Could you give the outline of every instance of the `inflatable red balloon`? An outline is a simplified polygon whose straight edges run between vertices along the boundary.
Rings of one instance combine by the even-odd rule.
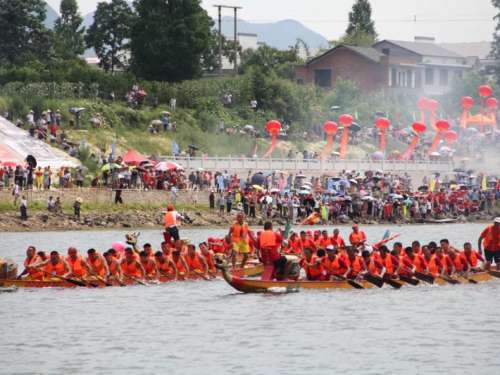
[[[450,125],[448,121],[444,120],[438,120],[436,123],[436,127],[439,132],[443,132],[448,130],[450,127]]]
[[[491,86],[487,85],[481,85],[479,88],[479,96],[483,98],[486,98],[491,96],[493,92]]]
[[[474,100],[473,98],[469,96],[464,96],[466,97],[462,97],[461,100],[462,108],[465,110],[470,110],[474,105]]]
[[[412,127],[413,131],[418,134],[424,133],[426,130],[426,125],[422,123],[416,122],[412,124]]]
[[[350,115],[348,114],[344,114],[340,116],[339,119],[340,124],[341,124],[346,127],[350,126],[353,122],[353,117]]]
[[[390,125],[390,121],[386,118],[380,117],[375,122],[376,127],[381,130],[386,130],[388,129]]]
[[[324,123],[323,128],[324,132],[328,135],[332,135],[336,133],[338,129],[338,125],[336,122],[332,121],[328,121]]]
[[[277,144],[277,137],[281,129],[281,124],[279,121],[275,120],[271,120],[267,122],[266,127],[267,132],[271,135],[271,145],[263,157],[265,158],[271,156],[271,155],[275,148]]]
[[[495,98],[491,97],[486,100],[485,104],[488,109],[496,110],[498,107],[498,100]]]
[[[444,136],[445,141],[449,144],[454,142],[458,140],[458,134],[454,131],[450,130],[446,132]]]
[[[353,122],[353,118],[351,115],[347,114],[343,114],[339,117],[339,121],[344,127],[340,144],[339,158],[342,160],[345,159],[347,152],[347,146],[349,138],[349,126],[351,126]]]

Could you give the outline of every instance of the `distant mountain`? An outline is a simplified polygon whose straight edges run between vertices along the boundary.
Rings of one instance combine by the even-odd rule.
[[[298,38],[302,39],[311,49],[316,49],[328,46],[328,40],[318,33],[308,28],[299,22],[294,20],[284,20],[271,23],[253,23],[240,19],[238,21],[238,32],[249,33],[253,33],[258,35],[258,41],[279,49],[287,49],[295,44]],[[233,30],[234,18],[230,17],[223,17],[222,28],[223,34],[229,37],[233,37]]]
[[[58,12],[51,7],[47,2],[46,4],[46,16],[45,23],[44,23],[47,28],[52,29],[54,25],[55,22],[59,16]]]

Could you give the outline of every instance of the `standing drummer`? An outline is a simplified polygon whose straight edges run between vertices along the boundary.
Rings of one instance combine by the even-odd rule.
[[[491,263],[494,261],[496,265],[496,269],[500,271],[500,217],[496,217],[493,223],[487,226],[480,235],[478,241],[478,250],[481,255],[482,253],[482,245],[484,241],[484,253],[486,260],[486,270],[489,270],[491,267]]]

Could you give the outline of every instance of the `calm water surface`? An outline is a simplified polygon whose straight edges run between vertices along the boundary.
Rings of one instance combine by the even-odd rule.
[[[480,285],[405,287],[398,291],[389,289],[358,291],[306,291],[285,295],[245,295],[236,293],[224,281],[174,283],[150,287],[138,286],[123,288],[60,290],[20,290],[16,293],[0,295],[0,374],[319,374],[500,374],[500,280]],[[122,239],[125,232],[109,231],[105,232],[87,232],[0,234],[0,256],[22,261],[25,249],[30,243],[41,249],[65,249],[71,244],[85,250],[90,247],[105,249],[114,241]],[[427,241],[447,237],[458,246],[469,239],[475,243],[483,225],[467,224],[446,226],[407,226],[390,228],[393,233],[400,232],[402,241],[417,239]],[[197,242],[207,236],[226,232],[211,230],[186,230],[181,234]],[[159,231],[144,231],[141,236],[141,243],[148,241],[158,246],[160,239]],[[375,241],[381,237],[386,227],[366,227],[368,237]],[[348,228],[341,231],[346,237]]]

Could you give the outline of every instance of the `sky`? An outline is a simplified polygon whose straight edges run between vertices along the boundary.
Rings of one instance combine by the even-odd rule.
[[[464,42],[487,41],[492,40],[495,24],[493,17],[497,13],[490,0],[371,0],[372,8],[377,31],[380,39],[413,40],[414,35],[435,37],[438,42]],[[330,40],[339,38],[344,32],[347,25],[348,14],[355,0],[202,0],[202,6],[215,18],[217,10],[212,6],[216,4],[243,6],[239,14],[241,18],[251,22],[272,22],[285,19],[294,19],[302,23]],[[99,0],[78,0],[82,14],[94,11]],[[60,0],[47,0],[57,10],[59,6]],[[232,10],[226,9],[224,15],[232,16]]]

